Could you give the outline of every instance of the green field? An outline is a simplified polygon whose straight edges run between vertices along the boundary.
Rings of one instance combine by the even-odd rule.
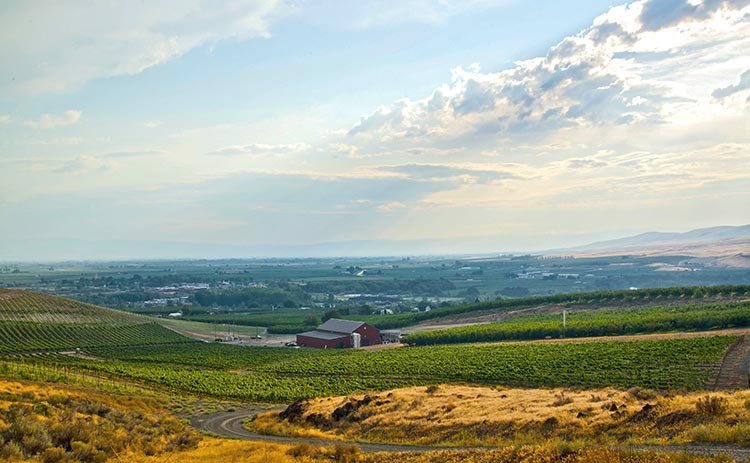
[[[270,402],[295,400],[301,398],[346,394],[358,391],[382,390],[411,385],[462,382],[510,386],[537,387],[568,386],[590,388],[609,386],[696,390],[703,388],[717,367],[725,350],[737,338],[723,336],[697,338],[632,341],[544,343],[505,343],[401,348],[372,352],[353,350],[319,350],[246,347],[199,343],[144,347],[115,347],[88,349],[88,353],[108,360],[101,362],[55,356],[36,360],[49,364],[86,370],[116,377],[134,379],[176,390],[208,395]]]
[[[192,341],[153,323],[146,318],[49,296],[20,291],[2,291],[0,302],[0,354],[5,353],[8,363],[26,362],[46,368],[80,371],[107,377],[115,381],[138,381],[170,389],[212,396],[271,402],[282,402],[311,397],[347,394],[358,391],[383,390],[406,386],[452,382],[462,382],[509,386],[541,387],[562,386],[593,388],[607,386],[686,389],[691,390],[703,388],[717,367],[725,350],[736,338],[724,336],[654,340],[584,342],[464,344],[387,349],[378,351],[269,348],[236,346]],[[55,354],[79,346],[85,355],[81,358]],[[729,303],[724,309],[731,311],[735,305],[745,308],[743,304]],[[21,357],[7,355],[26,353]]]
[[[515,340],[524,340],[564,337],[613,336],[635,334],[716,330],[721,329],[750,327],[750,301],[740,302],[689,304],[649,307],[636,307],[590,311],[567,311],[567,326],[563,329],[562,308],[559,313],[551,314],[519,315],[505,322],[466,326],[447,329],[414,333],[405,337],[404,342],[416,345],[422,345]]]
[[[192,342],[191,340],[153,322],[153,319],[67,299],[24,291],[0,289],[0,354],[15,354],[70,350],[103,346],[117,346],[162,344]]]

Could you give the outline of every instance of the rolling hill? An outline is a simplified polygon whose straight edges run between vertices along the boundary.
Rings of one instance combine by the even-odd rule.
[[[189,342],[195,342],[155,323],[145,317],[54,296],[26,291],[10,289],[0,289],[0,354],[16,354],[69,351],[79,348],[106,346],[126,346]]]
[[[724,226],[698,229],[682,233],[650,232],[624,238],[599,242],[567,249],[548,252],[547,254],[564,254],[579,257],[599,257],[623,255],[646,256],[685,256],[699,259],[702,264],[708,267],[743,268],[750,268],[750,224],[741,226]]]

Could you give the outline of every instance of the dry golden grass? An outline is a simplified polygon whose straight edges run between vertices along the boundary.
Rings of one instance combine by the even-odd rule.
[[[319,448],[306,444],[290,445],[222,439],[204,436],[194,447],[173,451],[166,449],[149,456],[141,448],[129,446],[108,457],[107,462],[158,463],[174,462],[193,463],[218,461],[244,463],[310,463],[323,461],[371,463],[399,462],[414,463],[539,463],[635,463],[648,462],[671,463],[722,463],[727,459],[659,454],[638,454],[607,449],[587,449],[557,440],[540,445],[519,445],[487,451],[451,451],[391,454],[387,453],[365,454],[350,446],[335,446]],[[411,406],[400,423],[407,424],[413,419],[428,425],[438,419],[457,427],[471,425],[478,420],[520,419],[530,421],[539,413],[540,418],[572,413],[588,404],[601,404],[621,400],[633,406],[641,403],[629,392],[612,390],[598,391],[599,397],[592,397],[590,392],[554,390],[505,390],[458,386],[442,386],[434,389],[418,388],[393,391],[382,395],[383,402],[375,408],[391,409],[391,415],[380,417],[382,424],[395,419],[399,406]],[[181,432],[164,406],[165,399],[110,394],[79,387],[0,380],[0,411],[14,404],[32,404],[59,403],[62,396],[95,404],[104,404],[120,410],[158,416],[170,421],[153,422],[161,426],[165,423],[175,426],[175,432]],[[703,413],[733,417],[737,412],[734,408],[744,399],[740,407],[747,413],[750,396],[728,395],[702,404]],[[53,455],[25,457],[4,453],[0,461],[24,463],[46,461],[78,461],[48,459]],[[322,413],[348,403],[348,399],[317,400],[310,407],[317,413]],[[111,436],[124,439],[132,432],[120,427]],[[53,421],[53,416],[38,415],[33,417],[40,422]],[[97,421],[100,417],[94,414],[84,416],[77,412],[77,416]],[[0,432],[8,427],[10,423],[0,422]],[[695,407],[698,397],[685,402]],[[331,436],[337,433],[330,429],[324,434]],[[654,398],[658,401],[678,399]],[[472,412],[475,417],[463,416]],[[434,407],[440,410],[433,415]]]
[[[173,457],[170,461],[185,463],[202,463],[214,461],[227,462],[290,463],[295,462],[294,458],[288,455],[291,446],[270,443],[242,441],[207,437],[202,440],[196,449],[181,452]],[[133,463],[164,463],[165,455],[155,456],[148,456],[133,454],[127,456],[126,460]]]
[[[363,395],[311,400],[303,404],[304,412],[298,417],[280,421],[277,412],[261,415],[251,424],[254,429],[271,433],[336,439],[433,445],[502,445],[551,441],[573,441],[601,444],[634,443],[671,444],[700,441],[717,442],[750,442],[750,391],[711,394],[712,401],[723,404],[716,413],[707,412],[701,406],[707,393],[693,393],[668,396],[637,389],[628,390],[610,389],[591,390],[549,389],[509,389],[451,385],[444,385],[435,389],[422,387],[403,389],[369,395],[369,400]]]
[[[100,392],[94,389],[62,384],[53,384],[8,380],[0,378],[0,396],[11,397],[19,397],[25,400],[40,402],[46,401],[50,396],[84,398],[126,411],[136,410],[145,413],[150,414],[163,412],[166,401],[153,397],[127,395]],[[0,404],[0,408],[5,408],[18,400],[2,400]]]
[[[678,454],[661,454],[650,452],[632,452],[607,449],[588,449],[549,445],[533,445],[510,447],[485,451],[480,450],[458,451],[438,451],[418,453],[386,453],[364,454],[351,447],[343,446],[328,448],[319,448],[304,444],[294,446],[254,442],[235,441],[207,438],[194,450],[179,453],[179,463],[201,463],[209,461],[220,461],[238,463],[310,463],[325,461],[331,461],[343,463],[448,463],[727,463],[732,460],[721,457],[712,457]],[[163,463],[163,459],[137,456],[126,460],[135,463]]]
[[[165,408],[166,400],[161,398],[107,393],[98,390],[66,385],[36,383],[0,379],[0,397],[4,398],[0,406],[0,461],[41,461],[45,463],[64,463],[76,461],[98,463],[111,459],[116,460],[127,454],[161,456],[162,460],[168,455],[196,447],[201,439],[200,435],[190,429]]]
[[[451,451],[389,455],[381,454],[369,456],[364,460],[368,463],[390,463],[395,461],[401,463],[728,463],[734,460],[723,457],[710,457],[680,454],[652,453],[619,451],[608,449],[569,449],[546,446],[535,445],[531,446],[511,447],[488,451],[465,451],[459,452]]]

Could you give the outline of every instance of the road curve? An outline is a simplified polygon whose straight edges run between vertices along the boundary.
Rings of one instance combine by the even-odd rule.
[[[256,441],[261,441],[293,445],[302,443],[306,443],[317,446],[356,445],[362,451],[367,453],[384,452],[420,452],[440,450],[464,450],[468,447],[444,447],[389,444],[377,444],[298,437],[273,436],[256,433],[245,429],[242,424],[245,419],[254,415],[272,410],[273,409],[257,407],[259,408],[248,408],[231,412],[221,412],[205,415],[192,416],[190,420],[191,426],[197,429],[224,437]]]
[[[354,445],[359,447],[361,451],[368,453],[383,452],[423,452],[445,450],[472,450],[483,449],[490,450],[498,447],[449,447],[362,443],[350,441],[344,441],[297,437],[274,436],[259,434],[245,429],[242,424],[245,419],[259,413],[263,413],[275,409],[269,408],[255,407],[229,412],[221,412],[210,414],[193,416],[190,420],[191,426],[199,430],[224,437],[246,440],[268,442],[293,445],[304,443],[317,446]],[[721,454],[728,455],[736,461],[750,461],[750,447],[738,447],[717,444],[711,445],[642,446],[616,446],[608,447],[616,450],[646,452],[650,451],[661,452],[681,452],[709,456],[715,456]]]

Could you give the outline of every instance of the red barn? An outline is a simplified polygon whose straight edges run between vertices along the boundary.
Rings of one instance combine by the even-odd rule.
[[[305,347],[324,348],[354,348],[371,345],[380,344],[380,333],[378,329],[370,325],[363,322],[337,319],[329,319],[315,330],[303,333],[297,335],[296,340],[297,344]]]

